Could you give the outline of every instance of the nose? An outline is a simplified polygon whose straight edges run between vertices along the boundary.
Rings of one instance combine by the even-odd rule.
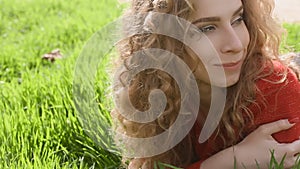
[[[243,45],[241,41],[241,38],[238,33],[236,29],[231,26],[230,27],[226,29],[223,33],[224,38],[222,43],[221,52],[224,53],[237,53],[243,50]]]

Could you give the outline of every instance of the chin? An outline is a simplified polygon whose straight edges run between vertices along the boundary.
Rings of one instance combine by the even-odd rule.
[[[216,80],[211,83],[211,85],[218,87],[224,87],[222,88],[229,87],[230,87],[236,84],[239,80],[239,76],[235,76],[228,78],[227,76],[226,80]]]
[[[226,87],[229,87],[234,85],[238,83],[239,79],[239,76],[236,76],[236,77],[229,79],[226,81]]]
[[[238,80],[235,80],[237,81],[227,83],[226,86],[226,87],[230,87],[236,84],[237,84]]]

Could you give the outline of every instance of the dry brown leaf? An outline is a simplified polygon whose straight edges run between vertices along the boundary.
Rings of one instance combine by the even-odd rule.
[[[57,59],[61,59],[62,58],[62,54],[60,53],[60,49],[56,49],[54,50],[53,50],[49,53],[43,55],[42,59],[43,59],[53,62]]]

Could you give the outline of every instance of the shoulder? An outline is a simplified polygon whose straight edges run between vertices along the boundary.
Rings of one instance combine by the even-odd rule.
[[[286,112],[292,113],[293,112],[300,112],[300,83],[295,73],[290,69],[286,66],[280,62],[275,61],[265,66],[263,73],[264,75],[256,81],[256,95],[255,104],[250,106],[254,114],[263,114],[267,116],[280,116]]]
[[[279,62],[275,61],[265,67],[263,72],[265,75],[257,81],[256,84],[257,91],[255,104],[249,106],[250,110],[254,113],[254,122],[255,126],[275,121],[281,119],[289,119],[300,118],[300,83],[296,75],[293,71],[283,64]],[[300,123],[291,129],[287,131],[273,134],[277,141],[282,142],[291,142],[299,138],[300,134]]]
[[[257,90],[263,93],[261,94],[266,94],[276,92],[274,93],[281,91],[281,90],[285,90],[285,92],[289,92],[293,91],[300,92],[300,83],[297,76],[294,71],[282,63],[278,61],[273,61],[270,63],[265,65],[262,73],[262,77],[257,80],[256,84]]]
[[[257,91],[256,95],[256,99],[257,107],[260,110],[255,112],[261,112],[267,116],[285,117],[281,116],[287,113],[292,114],[300,112],[300,83],[296,75],[293,71],[283,64],[277,61],[273,61],[271,65],[266,66],[264,72],[267,74],[256,82],[256,87]]]

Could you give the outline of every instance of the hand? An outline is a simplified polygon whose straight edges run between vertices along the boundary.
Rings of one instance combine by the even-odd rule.
[[[135,158],[131,160],[128,166],[128,169],[151,169],[151,167],[149,161],[145,160],[147,159],[139,158]]]
[[[282,144],[277,142],[272,136],[272,134],[277,132],[291,128],[295,124],[290,124],[288,120],[279,120],[274,122],[262,125],[250,134],[241,142],[234,147],[234,155],[235,155],[238,168],[257,168],[257,163],[261,169],[268,168],[268,164],[270,163],[271,156],[271,152],[274,151],[274,156],[278,163],[283,159],[285,155],[284,164],[284,168],[292,168],[297,160],[297,155],[300,151],[300,140],[297,140],[291,143],[286,143]]]

